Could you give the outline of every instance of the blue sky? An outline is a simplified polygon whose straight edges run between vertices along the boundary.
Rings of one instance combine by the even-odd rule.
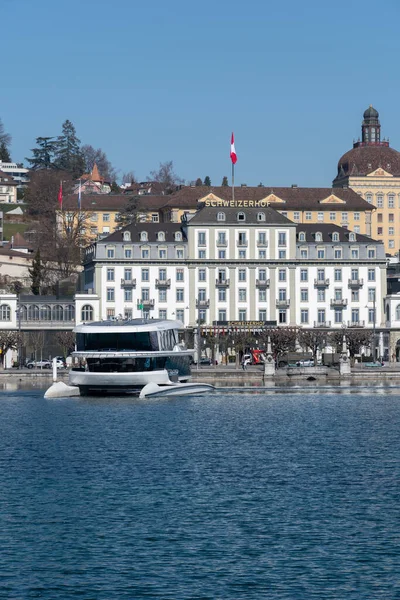
[[[64,119],[73,121],[81,141],[103,149],[120,173],[133,170],[139,180],[145,180],[150,171],[166,160],[174,160],[175,171],[187,181],[209,175],[213,184],[220,184],[224,175],[230,176],[229,142],[234,129],[238,159],[235,176],[236,184],[286,186],[295,183],[302,186],[330,186],[339,158],[360,134],[362,113],[371,102],[380,112],[383,135],[390,137],[391,145],[400,150],[398,55],[400,43],[398,32],[400,6],[397,0],[386,0],[384,15],[376,2],[353,0],[338,3],[309,0],[264,1],[204,0],[200,3],[177,0],[147,2],[90,0],[0,0],[0,9],[9,26],[2,28],[2,86],[0,116],[7,131],[13,135],[12,158],[22,162],[34,146],[36,136],[59,135]]]

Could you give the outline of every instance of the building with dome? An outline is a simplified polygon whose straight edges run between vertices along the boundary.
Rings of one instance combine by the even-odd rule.
[[[338,161],[337,174],[333,182],[333,188],[351,188],[377,209],[372,212],[371,237],[383,242],[387,253],[392,254],[398,253],[400,248],[400,152],[390,147],[389,140],[381,137],[381,128],[378,111],[371,104],[366,110],[363,115],[361,139],[353,143],[353,148],[344,154]]]

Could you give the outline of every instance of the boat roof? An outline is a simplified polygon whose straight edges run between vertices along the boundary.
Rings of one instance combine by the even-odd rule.
[[[178,320],[152,319],[133,319],[131,320],[108,320],[86,323],[76,326],[73,331],[76,333],[132,333],[148,331],[159,331],[173,329],[183,329],[184,327],[183,323]]]

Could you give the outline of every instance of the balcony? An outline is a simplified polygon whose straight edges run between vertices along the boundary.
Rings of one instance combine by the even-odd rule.
[[[256,287],[259,288],[265,289],[270,287],[270,279],[256,279]]]
[[[215,286],[218,288],[228,288],[230,284],[230,280],[229,278],[227,279],[216,279],[216,281]]]
[[[330,328],[331,326],[331,321],[314,321],[314,327],[317,328]]]
[[[352,320],[353,321],[348,321],[348,327],[359,328],[364,328],[365,326],[365,321],[363,320],[354,321]]]
[[[277,299],[276,302],[276,307],[279,308],[288,308],[290,305],[290,299],[286,298],[288,299]]]
[[[142,299],[138,299],[137,302],[137,309],[140,310],[149,310],[154,309],[154,305],[155,303],[154,299],[148,299],[146,300]]]
[[[196,308],[198,309],[205,308],[203,309],[208,309],[210,304],[210,300],[202,300],[196,299]]]
[[[340,299],[334,298],[330,300],[330,304],[331,308],[340,307],[347,307],[348,301],[347,299],[342,298]]]
[[[136,279],[121,279],[121,288],[135,288],[136,286]]]
[[[246,240],[237,240],[236,245],[237,247],[244,248],[248,246],[248,241]]]
[[[257,247],[267,248],[268,246],[268,241],[266,240],[259,240],[261,239],[257,240]]]
[[[156,279],[155,282],[155,287],[158,288],[170,288],[171,286],[171,279],[167,279],[163,280],[159,279]]]
[[[329,278],[325,278],[323,279],[314,279],[314,287],[321,288],[325,288],[329,287]]]
[[[228,245],[228,244],[227,240],[217,239],[216,244],[217,247],[227,247]]]
[[[362,287],[364,283],[363,280],[363,279],[356,278],[358,279],[354,279],[352,278],[348,280],[348,287],[351,288],[358,288]]]

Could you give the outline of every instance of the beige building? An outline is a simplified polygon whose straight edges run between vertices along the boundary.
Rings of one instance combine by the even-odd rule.
[[[8,173],[4,171],[0,170],[0,203],[17,203],[17,190],[18,182]]]
[[[364,112],[362,126],[362,138],[353,143],[353,148],[347,152],[339,159],[337,175],[333,182],[334,193],[339,193],[339,189],[351,188],[377,210],[372,211],[371,237],[383,242],[387,253],[394,254],[399,252],[400,246],[400,152],[391,148],[387,139],[381,140],[381,128],[378,112],[371,106]]]

